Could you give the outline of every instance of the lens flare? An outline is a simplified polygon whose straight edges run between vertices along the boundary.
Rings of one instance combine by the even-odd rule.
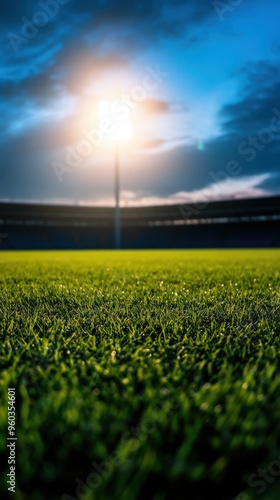
[[[131,140],[132,136],[132,131],[131,110],[129,105],[124,104],[120,104],[119,100],[111,101],[103,100],[99,102],[98,109],[99,129],[102,134],[103,140],[108,141],[112,141],[116,142],[127,141]]]

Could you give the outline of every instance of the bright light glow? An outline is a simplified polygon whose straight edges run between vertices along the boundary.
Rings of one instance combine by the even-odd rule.
[[[132,137],[131,109],[128,104],[120,104],[119,100],[113,101],[109,101],[101,100],[98,107],[99,123],[99,130],[102,134],[103,140],[110,141],[129,141]]]

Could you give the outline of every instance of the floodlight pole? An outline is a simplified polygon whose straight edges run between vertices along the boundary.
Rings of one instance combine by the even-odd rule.
[[[116,142],[115,149],[115,249],[120,249],[121,247],[121,231],[120,208],[120,204],[119,206],[120,198],[120,176],[119,153],[119,148],[117,143]]]

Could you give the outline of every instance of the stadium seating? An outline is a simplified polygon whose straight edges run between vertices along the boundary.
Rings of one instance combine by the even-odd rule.
[[[280,247],[280,197],[270,197],[268,198],[212,202],[200,209],[194,205],[180,205],[148,207],[130,207],[121,209],[121,248],[226,248],[249,247]],[[109,207],[83,207],[6,203],[0,203],[0,249],[93,249],[114,248],[114,209]]]

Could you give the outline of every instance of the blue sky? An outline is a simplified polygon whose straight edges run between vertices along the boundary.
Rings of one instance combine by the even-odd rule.
[[[121,198],[124,205],[164,203],[256,196],[266,196],[280,193],[280,39],[279,30],[280,4],[276,0],[168,1],[101,0],[94,2],[87,0],[30,0],[21,4],[16,0],[11,0],[2,7],[0,34],[1,41],[0,168],[1,175],[0,196],[1,200],[15,200],[106,205],[113,203],[113,148],[107,142],[85,144],[84,130],[96,132],[98,103],[106,97],[119,102],[131,111],[133,119],[133,142],[121,145]]]

